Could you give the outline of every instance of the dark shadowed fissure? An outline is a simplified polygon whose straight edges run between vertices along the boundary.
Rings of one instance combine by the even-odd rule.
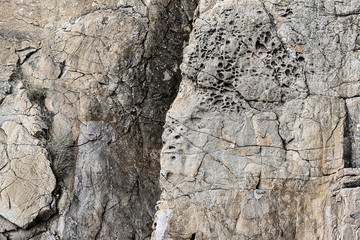
[[[41,205],[29,224],[4,226],[0,238],[17,239],[150,239],[153,231],[156,205],[161,193],[159,181],[160,169],[160,152],[163,146],[162,137],[166,115],[177,94],[182,77],[180,69],[184,50],[192,30],[193,16],[199,0],[162,0],[144,1],[129,0],[125,1],[105,1],[101,4],[80,1],[73,5],[66,1],[53,7],[55,18],[45,16],[41,1],[35,1],[30,7],[26,1],[18,4],[21,11],[30,9],[42,12],[39,16],[35,14],[33,21],[40,24],[25,21],[19,16],[21,31],[12,31],[10,21],[0,26],[0,40],[9,45],[8,52],[14,59],[5,56],[6,67],[13,66],[13,73],[7,76],[8,88],[0,89],[0,103],[4,116],[11,115],[13,99],[22,92],[29,99],[34,111],[31,122],[40,124],[44,129],[30,136],[39,141],[44,152],[44,163],[49,164],[49,176],[54,177],[53,186],[48,192],[48,211]],[[57,158],[59,147],[66,152],[66,169],[56,168],[53,160]],[[27,115],[16,110],[13,116]],[[65,142],[56,138],[60,136],[66,136]],[[67,6],[74,11],[67,11]],[[3,14],[2,21],[7,17]],[[9,100],[3,100],[9,95]]]
[[[146,36],[142,45],[144,52],[140,60],[135,66],[130,63],[135,62],[137,56],[133,47],[126,49],[126,59],[120,59],[118,63],[118,73],[119,79],[128,79],[119,82],[118,91],[112,97],[113,102],[118,101],[120,95],[128,98],[127,102],[119,104],[117,108],[111,109],[100,98],[91,103],[91,109],[87,121],[92,123],[80,131],[85,136],[93,134],[100,136],[96,141],[82,145],[82,134],[79,140],[79,153],[75,175],[75,184],[71,204],[64,216],[64,222],[65,226],[63,234],[64,239],[74,239],[80,235],[85,239],[119,239],[149,239],[153,230],[153,221],[156,203],[160,198],[161,191],[159,183],[161,140],[166,113],[176,96],[181,79],[180,65],[182,61],[182,53],[192,28],[192,15],[197,3],[191,0],[185,1],[177,0],[175,1],[160,1],[156,4],[149,6],[149,19]],[[94,166],[88,166],[89,158]]]

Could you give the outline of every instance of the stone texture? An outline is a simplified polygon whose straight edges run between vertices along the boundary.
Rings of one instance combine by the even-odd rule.
[[[66,239],[74,239],[78,238],[78,233],[82,231],[82,238],[87,239],[91,239],[95,236],[101,238],[116,237],[122,234],[116,230],[123,227],[128,227],[125,222],[120,219],[114,219],[116,212],[120,210],[118,206],[124,202],[128,202],[130,200],[121,199],[116,196],[113,189],[117,186],[112,177],[118,175],[113,170],[116,163],[116,132],[107,123],[101,122],[86,122],[80,126],[80,134],[78,142],[79,146],[74,185],[74,194],[71,200],[71,204],[60,220],[64,227],[63,231],[60,235]],[[110,216],[106,218],[105,214]],[[106,232],[105,236],[102,231]]]
[[[17,93],[14,98],[3,103],[1,110],[7,109],[6,114],[0,117],[0,131],[1,167],[0,176],[1,190],[0,215],[12,223],[19,227],[24,228],[32,224],[35,219],[47,219],[55,210],[53,205],[54,201],[52,193],[55,188],[55,178],[50,167],[50,163],[47,158],[48,155],[43,142],[38,138],[43,136],[46,125],[39,116],[39,110],[37,105],[34,106],[29,100],[25,91],[17,89]],[[5,223],[5,230],[13,227],[6,227],[7,223]]]
[[[29,132],[39,152],[38,160],[50,165],[52,154],[39,154],[53,142],[65,135],[71,137],[69,149],[75,154],[68,161],[66,178],[56,176],[56,186],[53,178],[45,187],[49,192],[47,204],[52,203],[54,213],[48,220],[39,213],[23,214],[22,219],[36,218],[35,224],[19,224],[15,227],[5,225],[0,235],[13,239],[97,239],[150,239],[156,203],[160,194],[158,175],[160,171],[159,155],[162,144],[161,137],[166,112],[176,95],[181,77],[180,66],[183,47],[191,30],[192,17],[197,1],[193,0],[179,1],[160,0],[152,1],[123,0],[119,1],[82,1],[1,1],[0,6],[0,100],[0,126],[7,121],[15,121]],[[27,95],[33,100],[20,107],[30,108],[24,113],[16,112],[18,96]],[[44,97],[32,98],[31,89],[39,89]],[[21,171],[26,171],[26,164],[23,160],[18,167]],[[12,213],[2,217],[10,221],[16,216]],[[20,122],[25,113],[31,120]],[[26,137],[21,131],[20,138]],[[26,187],[27,181],[20,184]],[[28,205],[32,203],[23,198]],[[15,208],[11,211],[21,211]]]
[[[358,1],[212,0],[144,0],[16,1],[2,0],[0,7],[0,239],[192,239],[358,239],[360,219],[357,204],[360,198],[359,128],[359,6]],[[66,174],[60,177],[54,163],[54,154],[48,146],[67,135],[62,149],[67,153],[64,164]]]
[[[358,21],[357,4],[352,2],[314,1],[204,1],[199,2],[189,44],[184,51],[184,58],[181,67],[183,78],[178,95],[168,113],[163,137],[164,143],[162,151],[160,181],[162,192],[152,239],[357,239],[359,224],[357,220],[358,182],[358,143],[357,139],[358,111],[358,76],[357,27],[353,23]]]
[[[18,226],[25,227],[35,219],[39,215],[46,215],[52,212],[50,205],[53,200],[52,193],[55,187],[55,179],[50,168],[50,164],[46,157],[46,150],[36,145],[39,145],[26,130],[24,127],[15,122],[5,122],[1,128],[7,136],[5,141],[6,146],[2,145],[3,151],[8,155],[2,156],[1,166],[2,172],[0,180],[2,188],[1,195],[0,213],[2,216]]]
[[[348,112],[348,116],[346,126],[344,138],[345,144],[345,153],[347,157],[347,161],[345,163],[347,167],[352,167],[356,168],[359,167],[359,157],[360,151],[359,146],[360,136],[359,132],[360,128],[360,120],[358,115],[359,111],[360,103],[360,99],[357,97],[346,100],[346,104]]]

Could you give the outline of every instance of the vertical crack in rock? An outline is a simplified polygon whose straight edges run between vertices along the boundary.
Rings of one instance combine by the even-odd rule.
[[[1,9],[0,37],[1,47],[0,96],[1,102],[0,127],[8,121],[14,121],[33,131],[38,130],[36,126],[47,135],[31,132],[39,142],[33,143],[45,152],[44,162],[49,164],[45,147],[47,141],[53,141],[67,135],[70,143],[77,141],[75,156],[66,155],[67,162],[63,162],[64,177],[57,177],[57,187],[45,200],[58,214],[47,222],[39,222],[27,229],[19,229],[9,223],[0,229],[5,237],[24,239],[42,236],[42,239],[64,238],[113,239],[150,239],[156,202],[160,197],[158,175],[160,171],[159,154],[162,145],[161,140],[165,115],[177,92],[181,77],[179,66],[182,59],[182,51],[192,27],[192,15],[198,1],[163,0],[145,1],[128,0],[124,1],[100,1],[60,2],[56,3],[35,1],[32,5],[25,1],[17,4],[4,3]],[[38,92],[42,102],[17,100],[24,95],[36,100]],[[14,162],[11,158],[8,163],[1,164],[0,176]],[[1,148],[0,156],[7,156],[6,149]],[[20,120],[24,116],[31,118],[29,123]],[[11,201],[11,209],[16,210],[16,205]],[[12,220],[11,214],[4,216],[8,220]],[[27,166],[19,164],[22,172]],[[54,177],[51,171],[43,174]],[[48,181],[48,188],[55,187]],[[17,223],[24,228],[28,225]],[[45,128],[43,122],[51,126]],[[1,139],[6,142],[6,134]],[[24,213],[21,218],[29,217]],[[39,118],[43,121],[32,121]]]
[[[358,97],[354,97],[346,100],[346,104],[347,116],[345,123],[344,136],[344,152],[345,166],[349,168],[356,168],[360,167],[359,162],[360,151],[359,146],[360,137],[359,130],[360,132],[359,126],[360,120],[358,114],[360,107],[360,102]]]
[[[359,144],[359,52],[358,25],[360,4],[355,1],[271,1],[199,0],[49,1],[4,1],[0,10],[0,191],[0,238],[22,239],[217,239],[354,239],[360,235],[358,202],[360,177]],[[60,146],[67,151],[62,171],[51,169],[49,159],[54,159],[48,143],[69,136]]]
[[[349,168],[353,167],[354,166],[353,162],[354,160],[352,154],[353,156],[352,150],[354,139],[353,125],[351,119],[350,121],[349,110],[347,104],[346,105],[346,113],[347,113],[344,125],[344,167]]]

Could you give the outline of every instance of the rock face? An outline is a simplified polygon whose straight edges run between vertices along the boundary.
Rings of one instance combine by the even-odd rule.
[[[338,2],[328,1],[204,1],[199,2],[189,44],[185,49],[182,68],[183,78],[179,93],[167,115],[162,149],[160,182],[162,190],[153,239],[358,239],[360,235],[358,218],[359,184],[358,137],[359,91],[358,70],[359,66],[358,29],[355,23],[359,21],[357,10],[359,6],[353,1]]]
[[[119,1],[1,1],[0,6],[0,114],[1,196],[0,200],[1,238],[20,239],[150,239],[156,203],[161,193],[158,178],[160,170],[159,158],[162,145],[161,137],[166,113],[177,92],[181,77],[180,69],[183,47],[191,30],[192,16],[197,2],[192,0],[180,1],[159,0],[153,1],[123,0]]]
[[[225,239],[360,239],[360,213],[357,204],[360,199],[360,96],[359,71],[360,67],[359,8],[357,1],[303,0],[295,1],[273,0],[183,0],[13,1],[3,0],[0,4],[0,239],[36,239],[40,240],[71,239],[188,239],[192,240]]]
[[[25,228],[38,217],[45,217],[45,220],[55,210],[52,204],[55,200],[52,194],[55,188],[55,178],[50,167],[50,163],[47,158],[47,152],[43,146],[42,142],[37,137],[42,135],[45,123],[37,116],[39,112],[37,108],[31,104],[24,91],[20,91],[15,99],[8,98],[8,102],[3,103],[2,107],[7,109],[6,115],[0,117],[1,126],[0,133],[1,164],[0,177],[1,188],[0,215],[20,227]],[[14,102],[15,105],[9,104]]]

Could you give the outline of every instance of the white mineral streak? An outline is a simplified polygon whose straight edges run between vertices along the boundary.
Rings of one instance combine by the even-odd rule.
[[[157,219],[158,219],[157,222],[155,233],[156,239],[164,240],[164,235],[168,225],[168,221],[171,214],[171,210],[167,209],[161,209],[163,210],[159,211]]]

